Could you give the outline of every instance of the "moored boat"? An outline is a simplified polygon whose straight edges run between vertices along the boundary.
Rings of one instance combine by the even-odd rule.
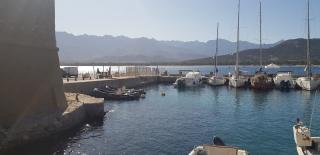
[[[104,98],[106,100],[136,100],[140,98],[141,96],[141,94],[137,93],[120,93],[112,92],[97,88],[96,87],[93,91],[93,96],[99,98]]]
[[[273,88],[274,84],[272,78],[269,77],[266,72],[263,71],[262,64],[262,21],[262,17],[261,15],[262,11],[261,0],[260,2],[260,21],[260,46],[259,50],[260,64],[260,68],[250,80],[251,87],[254,89],[265,90],[265,89],[269,89]]]
[[[310,10],[309,12],[310,5],[310,1],[308,0],[307,12],[307,19],[308,17],[307,24],[307,32],[308,30],[307,39],[306,57],[307,58],[306,63],[307,63],[306,66],[305,70],[306,74],[306,77],[301,77],[297,79],[297,83],[303,90],[307,90],[310,91],[315,89],[318,88],[318,87],[320,83],[320,79],[312,77],[311,59],[310,50]]]
[[[217,66],[218,64],[218,59],[217,61],[218,55],[218,51],[219,43],[218,45],[219,39],[219,22],[217,25],[217,30],[216,47],[216,51],[214,57],[214,65],[215,67],[214,71],[214,75],[208,79],[208,84],[214,86],[218,86],[223,85],[225,84],[225,80],[223,76],[224,75],[219,74]]]
[[[237,32],[237,42],[236,57],[236,61],[235,70],[231,77],[229,77],[229,86],[236,87],[234,88],[244,87],[246,82],[247,82],[247,78],[242,75],[241,76],[242,72],[240,72],[239,65],[239,35],[240,37],[239,33],[240,17],[240,0],[239,0],[238,5],[238,15]]]
[[[190,155],[249,155],[249,153],[245,150],[236,147],[230,146],[225,146],[221,139],[216,137],[215,136],[213,144],[206,144],[200,145],[194,148],[189,154]],[[219,141],[217,142],[215,142],[215,141]]]
[[[312,77],[301,77],[296,80],[297,85],[303,89],[303,90],[307,90],[309,91],[314,90],[318,88],[320,84],[320,79]]]
[[[251,78],[251,85],[253,89],[265,90],[266,89],[272,89],[274,87],[274,83],[272,79],[273,78],[270,78],[267,74],[263,72],[258,72],[260,73],[256,73],[254,77]]]
[[[121,88],[115,88],[108,86],[104,87],[106,88],[94,88],[92,94],[94,97],[103,98],[107,100],[136,100],[140,98],[145,98],[145,91],[142,89],[126,89],[125,87]]]
[[[311,137],[311,135],[310,128],[307,127],[303,125],[303,123],[298,120],[296,124],[293,126],[293,130],[294,138],[298,155],[319,155],[320,153],[320,137]]]
[[[296,84],[296,82],[292,75],[292,72],[290,71],[279,71],[273,79],[274,83],[276,88],[281,89],[290,89],[295,88]]]
[[[266,69],[275,68],[280,68],[280,66],[273,63],[270,64],[265,66]]]
[[[175,85],[173,86],[177,88],[186,87],[194,87],[199,86],[203,83],[202,76],[200,72],[188,72],[185,77],[178,78],[173,85]]]

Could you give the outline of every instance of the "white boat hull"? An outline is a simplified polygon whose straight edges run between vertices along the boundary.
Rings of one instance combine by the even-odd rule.
[[[208,79],[208,84],[212,86],[220,86],[225,84],[225,79],[222,77],[216,76],[214,76]]]
[[[274,78],[274,83],[276,87],[277,88],[281,88],[281,84],[282,80],[284,82],[289,82],[290,83],[290,87],[291,89],[295,88],[296,82],[294,79],[289,79],[291,78],[285,79],[278,79]]]
[[[307,90],[309,91],[317,89],[319,87],[320,81],[319,79],[316,79],[312,77],[310,78],[305,77],[301,77],[296,80],[297,85],[301,87],[303,90]]]
[[[201,154],[212,155],[249,155],[249,153],[245,150],[244,150],[229,146],[225,146],[209,145],[201,145],[203,146],[199,146],[193,149],[188,155],[197,155]]]
[[[242,76],[239,76],[237,79],[235,76],[232,76],[229,80],[229,86],[236,88],[244,87],[245,86],[245,82],[248,80],[244,77]]]

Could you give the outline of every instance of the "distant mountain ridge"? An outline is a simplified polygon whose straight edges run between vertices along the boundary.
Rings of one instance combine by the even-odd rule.
[[[159,41],[154,39],[144,38],[130,38],[122,36],[115,37],[107,35],[105,36],[83,35],[75,35],[63,32],[56,32],[57,44],[59,48],[59,55],[61,63],[157,63],[161,62],[166,63],[172,63],[187,60],[208,57],[212,56],[215,51],[215,40],[205,42],[193,41],[184,42],[182,41]],[[220,55],[230,54],[234,52],[236,47],[236,43],[228,41],[229,40],[220,39],[219,46]],[[244,41],[240,41],[240,50],[253,49],[258,47],[260,45]],[[280,43],[279,42],[274,44],[268,44],[264,45],[264,48],[272,47]]]
[[[285,41],[273,47],[263,49],[262,52],[263,64],[267,64],[274,63],[278,64],[297,65],[304,65],[306,60],[306,39],[300,39],[293,39]],[[239,52],[239,59],[240,59],[239,63],[243,65],[259,65],[259,49],[249,49]],[[312,64],[320,65],[320,39],[310,39],[310,49]],[[235,54],[231,54],[227,55],[223,55],[218,57],[219,64],[224,65],[231,65],[235,64]],[[200,65],[207,64],[212,64],[213,60],[211,56],[206,58],[196,59],[180,62],[183,64],[196,64]]]

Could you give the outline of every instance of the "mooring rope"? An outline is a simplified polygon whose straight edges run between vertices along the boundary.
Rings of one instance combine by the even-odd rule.
[[[313,104],[312,105],[312,110],[310,118],[309,130],[311,134],[311,128],[313,117],[313,116],[315,109],[315,105],[317,102],[317,96],[318,90],[316,90],[315,95],[315,100]]]

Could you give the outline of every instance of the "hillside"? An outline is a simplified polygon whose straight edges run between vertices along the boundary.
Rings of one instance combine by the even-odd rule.
[[[281,64],[296,65],[301,64],[305,64],[306,52],[306,39],[291,39],[293,40],[288,40],[281,43],[280,44],[270,48],[264,48],[262,51],[263,64],[268,64],[272,63]],[[240,64],[246,65],[250,65],[259,64],[259,49],[250,49],[239,52]],[[311,49],[312,64],[320,64],[320,39],[312,39],[310,43],[311,45]],[[230,54],[228,55],[224,55],[218,57],[219,64],[230,65],[235,63],[235,54]],[[183,64],[212,64],[213,59],[209,57],[206,58],[196,59],[180,62]]]
[[[57,41],[57,45],[59,48],[59,55],[61,63],[155,63],[159,62],[166,63],[181,62],[179,61],[212,56],[215,50],[215,39],[207,42],[191,41],[187,42],[179,41],[159,41],[154,39],[142,38],[130,38],[122,36],[115,37],[106,35],[107,36],[80,35],[78,36],[63,32],[57,32],[56,35]],[[220,55],[233,53],[237,43],[221,39],[220,42]],[[256,48],[259,45],[241,40],[241,50]],[[265,47],[271,47],[279,43],[263,45]]]

